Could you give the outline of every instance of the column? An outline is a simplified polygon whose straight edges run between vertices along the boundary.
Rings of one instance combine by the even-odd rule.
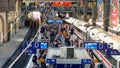
[[[80,14],[80,9],[79,11],[80,7],[80,0],[75,1],[77,2],[77,14],[76,14],[78,19],[81,17],[79,16]]]
[[[4,27],[3,36],[3,41],[6,42],[8,41],[8,21],[7,17],[8,19],[7,12],[5,12],[4,11],[3,16],[4,21],[3,26],[4,24],[3,29]]]
[[[84,4],[84,12],[83,13],[84,17],[84,21],[87,21],[87,10],[88,0],[83,0]]]
[[[107,31],[108,31],[109,23],[110,10],[110,0],[103,0],[104,4],[104,20],[103,18],[104,22],[103,20],[104,24],[103,27],[104,25],[104,30]]]
[[[92,25],[95,26],[96,26],[97,13],[97,0],[92,0]]]
[[[16,32],[18,32],[19,28],[20,19],[21,7],[21,1],[20,0],[16,0]]]

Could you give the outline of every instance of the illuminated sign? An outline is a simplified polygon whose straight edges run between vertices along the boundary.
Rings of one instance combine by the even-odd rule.
[[[90,43],[86,42],[85,41],[84,46],[86,49],[97,49],[97,43],[95,42],[88,42]]]
[[[32,48],[41,49],[47,49],[48,47],[48,43],[46,42],[32,42],[31,45]],[[27,41],[25,43],[25,47],[27,47],[30,43],[31,42]]]
[[[48,47],[48,43],[46,42],[33,42],[30,44],[30,43],[31,42],[27,41],[25,42],[25,46],[21,48],[20,47],[20,52],[22,52],[29,44],[31,45],[30,46],[25,52],[27,54],[36,54],[36,50],[39,49],[47,49]]]
[[[40,44],[40,48],[43,49],[47,49],[48,47],[48,43],[46,42],[41,42]]]
[[[96,49],[100,50],[109,49],[110,48],[108,44],[106,43],[94,42],[84,42],[84,48],[89,49]]]
[[[71,6],[72,4],[72,2],[67,1],[69,2],[64,2],[58,1],[60,2],[52,2],[52,5],[57,6]]]
[[[32,42],[31,45],[32,48],[35,48],[40,49],[40,42]],[[25,47],[26,47],[31,43],[28,41],[26,42],[25,43]]]

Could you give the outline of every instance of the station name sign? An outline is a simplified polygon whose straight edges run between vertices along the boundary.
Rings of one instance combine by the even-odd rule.
[[[84,42],[84,48],[87,49],[93,49],[102,50],[106,50],[106,54],[109,55],[120,55],[120,51],[119,51],[116,49],[110,48],[110,45],[106,43],[96,42]]]
[[[31,45],[29,41],[26,41],[24,47],[22,47],[20,48],[20,52],[21,52],[30,44],[29,48],[24,52],[27,54],[31,54],[29,55],[33,54],[36,54],[37,53],[37,49],[47,49],[48,47],[48,43],[46,42],[32,42]]]
[[[102,50],[109,49],[110,48],[108,44],[107,43],[95,42],[84,42],[84,48],[89,49],[93,49]]]

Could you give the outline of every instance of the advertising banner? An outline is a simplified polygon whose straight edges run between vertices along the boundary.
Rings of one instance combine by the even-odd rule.
[[[119,6],[118,10],[119,8],[118,12],[119,10],[118,14],[119,18],[118,25],[118,31],[120,31],[120,0],[117,1],[119,1],[118,6],[119,4],[118,8]]]
[[[55,6],[71,6],[72,4],[72,2],[63,2],[59,1],[61,2],[52,2],[52,5]]]
[[[111,4],[110,2],[111,6],[111,21],[110,26],[113,28],[117,28],[118,24],[118,17],[119,19],[118,12],[118,0],[111,0]]]
[[[102,22],[103,20],[103,15],[104,9],[103,11],[104,6],[103,8],[103,4],[102,0],[97,0],[97,3],[98,15],[97,17],[98,21]]]

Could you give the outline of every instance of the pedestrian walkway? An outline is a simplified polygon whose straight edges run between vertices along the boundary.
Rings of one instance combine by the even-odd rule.
[[[2,68],[2,67],[5,63],[12,55],[16,50],[24,39],[29,29],[27,28],[24,28],[20,29],[14,38],[10,41],[4,44],[4,46],[0,47],[0,68]]]

